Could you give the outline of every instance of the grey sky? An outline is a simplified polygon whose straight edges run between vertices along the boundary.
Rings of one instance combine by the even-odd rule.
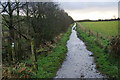
[[[61,7],[62,8],[72,17],[73,17],[74,20],[89,19],[94,19],[92,20],[99,19],[109,19],[113,18],[113,16],[119,17],[118,16],[118,3],[117,1],[115,2],[110,1],[112,2],[81,2],[77,1],[79,2],[61,2],[59,3]]]
[[[99,19],[110,19],[114,17],[112,16],[118,17],[118,3],[120,0],[18,0],[20,1],[24,1],[22,2],[27,1],[42,2],[58,2],[60,4],[61,8],[62,8],[75,20],[90,19],[94,20]],[[0,0],[3,1],[9,1],[7,0]],[[11,0],[14,1],[16,0]]]
[[[71,10],[75,10],[89,8],[104,8],[102,9],[107,8],[113,8],[117,7],[117,3],[115,2],[62,2],[61,5],[62,8]]]
[[[119,2],[120,0],[54,0],[52,1],[61,2]]]

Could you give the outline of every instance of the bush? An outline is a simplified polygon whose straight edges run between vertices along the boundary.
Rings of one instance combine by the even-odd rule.
[[[118,36],[113,36],[110,41],[109,50],[109,52],[115,56],[120,58],[120,35]]]

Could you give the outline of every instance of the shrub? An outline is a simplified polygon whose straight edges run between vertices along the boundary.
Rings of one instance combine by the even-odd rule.
[[[112,37],[109,44],[109,52],[115,56],[120,58],[120,35],[118,36],[112,36]]]

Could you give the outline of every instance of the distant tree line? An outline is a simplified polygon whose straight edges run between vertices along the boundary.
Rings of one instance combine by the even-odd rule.
[[[119,16],[117,19],[104,19],[92,20],[87,19],[83,20],[77,20],[74,22],[91,22],[104,21],[116,21],[120,20]]]
[[[36,49],[39,48],[40,45],[43,44],[48,41],[54,42],[54,38],[61,33],[66,32],[70,24],[74,22],[73,20],[64,10],[60,9],[58,4],[53,2],[20,2],[14,1],[16,2],[10,2],[12,1],[8,0],[8,2],[1,2],[2,9],[1,13],[2,17],[3,31],[3,54],[2,52],[3,58],[2,57],[4,63],[5,61],[10,64],[8,65],[14,64],[19,61],[28,58],[32,58],[35,68],[37,67],[36,64],[37,60],[36,56]]]

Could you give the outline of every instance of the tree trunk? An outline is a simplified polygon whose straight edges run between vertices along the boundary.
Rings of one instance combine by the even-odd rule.
[[[21,56],[20,56],[22,52],[20,51],[22,51],[21,46],[21,41],[20,43],[21,37],[21,35],[17,34],[18,35],[17,38],[18,38],[16,42],[17,42],[17,47],[16,45],[17,48],[17,50],[18,62],[21,58]],[[19,2],[16,2],[17,6],[17,18],[19,21]],[[21,32],[20,27],[20,23],[18,21],[17,28],[18,26],[18,31]]]
[[[11,42],[10,37],[8,40],[7,52],[8,54],[7,53],[8,59],[8,63],[11,64],[11,54],[12,56],[11,52],[12,54]]]
[[[12,43],[16,43],[14,41],[14,36],[13,23],[13,10],[12,12],[10,1],[8,3],[9,18],[9,25],[8,23],[9,27],[9,31],[10,35],[8,35],[12,38],[8,40],[11,40],[9,42],[9,46],[11,46],[12,51],[9,52],[12,52],[12,59],[14,64],[15,58],[15,52],[13,48],[12,47]]]

